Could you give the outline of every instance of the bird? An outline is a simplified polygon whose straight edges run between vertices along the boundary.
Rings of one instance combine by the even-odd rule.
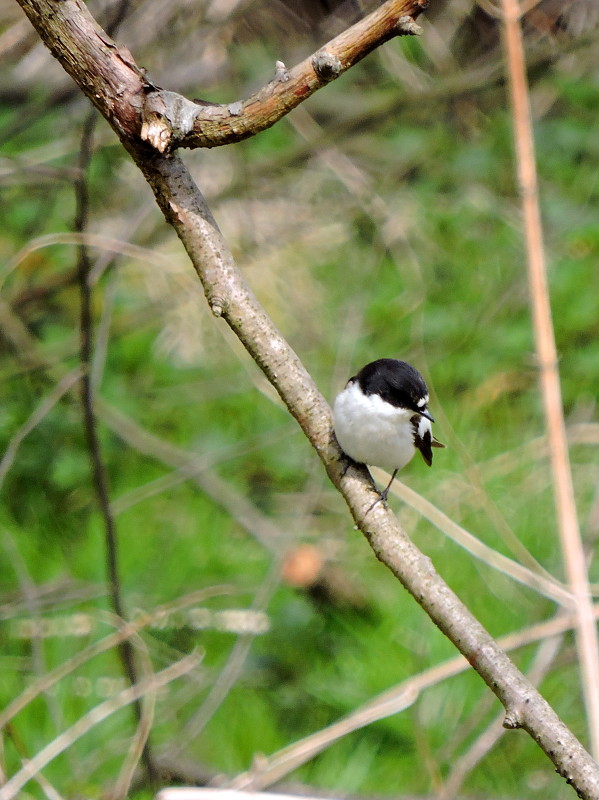
[[[432,448],[446,447],[433,436],[431,423],[435,422],[428,409],[429,393],[424,379],[418,370],[404,361],[391,358],[381,358],[365,365],[356,375],[350,378],[345,387],[335,398],[333,413],[334,429],[337,440],[344,453],[357,463],[380,467],[392,473],[391,479],[371,508],[379,501],[385,502],[390,488],[398,472],[407,465],[418,450],[429,467],[433,458]]]

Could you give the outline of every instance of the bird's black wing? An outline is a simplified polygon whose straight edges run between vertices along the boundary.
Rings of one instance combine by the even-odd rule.
[[[432,448],[443,448],[446,446],[434,438],[429,430],[425,431],[423,436],[420,435],[419,428],[420,416],[414,415],[411,419],[415,448],[419,450],[426,464],[431,467],[433,457]]]

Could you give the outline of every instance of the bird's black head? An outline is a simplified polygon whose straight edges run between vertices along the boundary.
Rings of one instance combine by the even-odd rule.
[[[428,390],[422,375],[413,367],[406,362],[394,359],[382,358],[368,364],[351,380],[358,382],[363,393],[367,395],[377,394],[388,403],[398,408],[405,408],[413,411],[434,421],[428,412]]]

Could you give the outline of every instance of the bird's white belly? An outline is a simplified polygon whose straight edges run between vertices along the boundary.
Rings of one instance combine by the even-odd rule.
[[[415,452],[412,426],[410,421],[414,413],[406,409],[396,408],[385,402],[376,394],[364,396],[355,382],[338,395],[334,407],[334,425],[337,438],[342,449],[355,461],[381,467],[389,471],[403,468],[411,459]]]

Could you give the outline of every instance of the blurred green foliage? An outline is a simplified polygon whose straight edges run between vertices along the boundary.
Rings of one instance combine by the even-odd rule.
[[[144,185],[104,124],[98,124],[90,176],[90,231],[107,242],[92,248],[96,343],[95,378],[102,401],[122,411],[138,427],[199,459],[207,473],[223,480],[226,491],[220,498],[191,476],[120,434],[99,406],[98,425],[119,537],[119,566],[125,605],[133,616],[205,587],[228,585],[226,593],[193,605],[210,611],[267,612],[270,628],[253,637],[238,627],[199,626],[187,612],[163,625],[150,624],[141,635],[155,671],[198,646],[205,653],[201,668],[159,694],[151,740],[154,752],[193,760],[210,775],[247,770],[257,752],[268,754],[339,719],[387,688],[454,655],[452,647],[371,553],[296,427],[233,337],[207,312],[201,287]],[[415,459],[401,478],[487,544],[512,556],[503,528],[509,528],[547,571],[563,578],[548,467],[540,446],[525,447],[543,434],[511,142],[511,124],[503,85],[491,82],[448,91],[424,41],[393,41],[269,131],[228,149],[185,155],[253,289],[330,399],[363,363],[382,356],[405,357],[425,373],[432,392],[437,435],[449,444],[429,470]],[[104,530],[92,482],[76,390],[64,396],[22,442],[2,486],[0,706],[6,707],[27,685],[108,633]],[[2,300],[23,324],[41,364],[34,367],[11,337],[11,316],[0,321],[0,447],[2,453],[58,378],[77,364],[79,299],[73,273],[77,253],[74,244],[50,244],[24,252],[40,236],[72,231],[74,169],[85,104],[74,94],[62,107],[40,72],[22,86],[18,113],[7,105],[0,117],[4,138],[0,249],[6,270]],[[597,139],[594,128],[599,87],[596,70],[584,72],[558,53],[532,86],[552,301],[566,414],[573,434],[595,418],[599,376],[599,252]],[[476,675],[468,673],[429,689],[407,710],[343,738],[291,776],[295,780],[335,792],[382,796],[434,794],[500,709]],[[410,533],[489,631],[499,636],[553,616],[554,604],[473,558],[406,506],[390,500]],[[4,767],[8,775],[97,703],[126,685],[115,650],[88,662],[22,710],[5,733]],[[467,777],[463,793],[480,797],[571,797],[543,754],[523,733],[506,733]],[[135,727],[129,708],[106,720],[49,765],[44,774],[64,796],[100,797],[115,780]],[[573,642],[567,635],[540,688],[575,732],[586,737]],[[227,44],[228,84],[206,79],[205,96],[216,101],[265,81],[276,45]],[[598,477],[596,449],[578,438],[571,450],[580,517],[589,547],[595,542]],[[318,580],[299,588],[280,565],[280,545],[289,555],[307,542],[324,563]],[[249,500],[260,520],[278,529],[281,544],[261,541],[229,509]],[[133,242],[148,254],[137,259],[107,241]],[[513,654],[525,671],[534,660],[536,645]],[[208,712],[215,691],[229,680],[220,702]],[[137,45],[152,66],[152,41]],[[168,57],[157,48],[155,60],[168,72]],[[194,96],[182,76],[176,88]],[[27,112],[32,123],[20,128],[19,115]]]

